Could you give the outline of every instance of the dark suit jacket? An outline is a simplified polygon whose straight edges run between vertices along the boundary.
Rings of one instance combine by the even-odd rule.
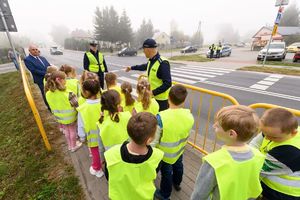
[[[31,55],[28,55],[24,60],[26,67],[28,68],[32,75],[34,80],[34,83],[41,84],[43,84],[43,79],[46,73],[47,67],[50,66],[49,62],[44,57],[40,56],[38,57],[42,60],[40,62],[40,60],[36,58]]]

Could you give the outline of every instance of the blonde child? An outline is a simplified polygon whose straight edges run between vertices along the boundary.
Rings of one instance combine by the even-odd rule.
[[[65,64],[66,65],[62,65],[59,70],[63,72],[67,75],[66,78],[66,86],[68,90],[70,90],[78,97],[80,93],[79,82],[79,81],[76,76],[76,72],[74,68],[70,66]]]
[[[78,134],[81,141],[87,140],[87,143],[91,153],[92,157],[92,163],[90,169],[90,173],[95,176],[101,178],[103,174],[98,145],[99,147],[99,134],[96,123],[100,117],[100,100],[98,94],[100,89],[100,85],[98,81],[93,79],[89,79],[82,83],[82,94],[87,101],[81,105],[77,108],[78,114]]]
[[[44,87],[46,84],[47,80],[50,76],[52,72],[59,70],[58,69],[56,66],[52,65],[48,67],[47,66],[47,70],[43,80]],[[47,92],[46,89],[45,92]]]
[[[141,112],[149,112],[153,114],[154,115],[158,114],[159,110],[159,105],[155,99],[153,98],[152,97],[152,93],[150,89],[150,85],[148,81],[146,79],[142,79],[138,81],[137,86],[138,101],[135,105],[133,110],[133,114]]]
[[[135,103],[135,99],[133,98],[131,94],[132,92],[132,88],[131,84],[127,82],[123,82],[121,85],[121,93],[125,96],[124,101],[121,102],[121,105],[123,109],[123,111],[129,111],[131,114],[134,107]]]
[[[163,156],[163,152],[158,149],[153,148],[149,145],[154,137],[157,123],[155,116],[150,113],[142,112],[132,117],[129,121],[127,126],[127,130],[131,140],[130,142],[122,142],[124,143],[113,147],[105,153],[109,178],[108,185],[109,183],[109,199],[129,199],[136,200],[149,199],[154,199],[155,186],[154,181],[157,175],[156,170]]]
[[[259,119],[254,110],[246,106],[238,105],[223,107],[217,114],[215,122],[213,126],[218,138],[226,144],[221,149],[208,155],[203,158],[203,162],[197,178],[191,200],[206,199],[211,198],[215,200],[245,200],[256,199],[260,194],[262,190],[260,183],[259,174],[264,161],[264,156],[257,150],[247,145],[247,142],[258,132],[259,126]]]
[[[77,113],[75,109],[71,105],[69,101],[69,95],[70,91],[66,89],[66,76],[64,72],[58,71],[54,71],[47,80],[46,86],[48,90],[46,94],[47,103],[48,102],[52,112],[56,118],[58,122],[62,125],[66,139],[68,144],[68,148],[71,152],[75,152],[81,145],[81,143],[76,144],[76,125]]]
[[[261,130],[262,132],[253,139],[250,144],[251,145],[259,149],[266,157],[264,164],[261,171],[261,182],[263,190],[263,199],[274,200],[296,200],[300,199],[300,127],[298,127],[298,122],[296,117],[288,110],[281,108],[274,108],[265,111],[261,118]]]
[[[120,97],[119,93],[114,90],[108,90],[101,95],[101,116],[97,124],[100,131],[100,141],[99,146],[102,159],[104,155],[104,152],[113,146],[117,144],[121,144],[128,139],[128,136],[126,128],[128,121],[131,117],[131,113],[127,112],[120,112]]]

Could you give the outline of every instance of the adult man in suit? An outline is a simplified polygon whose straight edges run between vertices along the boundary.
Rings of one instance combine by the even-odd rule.
[[[39,50],[37,46],[35,45],[30,45],[28,49],[29,50],[29,54],[24,60],[26,67],[28,68],[32,75],[35,84],[36,83],[37,84],[41,91],[44,101],[48,108],[49,110],[49,107],[45,97],[43,80],[47,70],[47,67],[50,66],[49,62],[47,61],[45,57],[40,56]]]

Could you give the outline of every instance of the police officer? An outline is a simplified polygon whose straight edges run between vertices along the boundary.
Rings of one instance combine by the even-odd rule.
[[[222,44],[219,42],[218,46],[216,46],[216,58],[220,58],[221,56]]]
[[[143,44],[143,50],[145,55],[148,59],[148,63],[142,64],[140,65],[130,66],[126,68],[126,72],[130,72],[128,71],[132,70],[147,71],[148,81],[149,81],[151,90],[154,97],[159,105],[159,111],[165,110],[169,107],[168,102],[168,95],[170,88],[172,84],[170,69],[170,65],[167,59],[163,57],[158,53],[156,40],[151,39],[146,39]]]
[[[215,49],[215,45],[213,43],[210,47],[209,45],[210,54],[210,58],[213,58]]]
[[[83,65],[85,70],[96,73],[99,77],[99,80],[100,86],[103,90],[104,88],[104,72],[108,72],[107,66],[103,55],[102,53],[98,51],[96,41],[92,41],[91,43],[90,41],[90,51],[87,51],[84,55]]]

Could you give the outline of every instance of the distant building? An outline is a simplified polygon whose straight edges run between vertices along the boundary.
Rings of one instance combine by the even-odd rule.
[[[159,44],[160,48],[163,48],[169,45],[170,45],[170,36],[164,32],[156,32],[153,37],[154,40]]]
[[[265,46],[268,42],[272,33],[272,31],[273,27],[263,26],[252,38],[252,43],[251,50],[258,50]],[[273,35],[273,41],[283,41],[284,37],[285,36],[300,35],[300,27],[285,27],[281,26],[283,27],[278,27],[277,33],[274,37]]]

